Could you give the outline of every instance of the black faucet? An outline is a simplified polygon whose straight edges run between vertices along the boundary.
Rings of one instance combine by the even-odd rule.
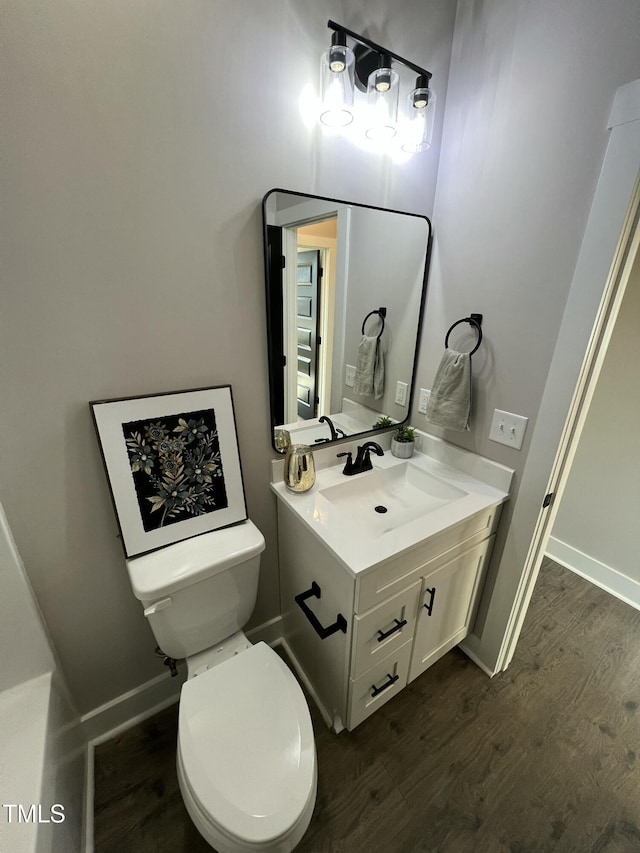
[[[330,440],[336,440],[342,437],[346,437],[345,433],[342,429],[336,428],[334,424],[331,419],[327,416],[323,416],[319,418],[319,423],[325,422],[329,427],[331,436],[330,439],[317,439],[316,443],[324,442]]]
[[[347,457],[347,461],[343,470],[343,474],[349,476],[367,471],[372,470],[373,466],[370,457],[370,453],[373,452],[379,456],[383,456],[384,452],[378,443],[372,441],[367,441],[362,446],[358,446],[357,453],[355,461],[352,461],[352,452],[345,452],[337,454],[338,457]]]

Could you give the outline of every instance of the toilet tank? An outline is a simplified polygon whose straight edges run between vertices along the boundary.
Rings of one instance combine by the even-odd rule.
[[[243,628],[253,612],[257,593],[260,557],[265,545],[264,537],[250,520],[237,525],[197,536],[127,561],[127,567],[134,594],[141,602],[159,646],[166,655],[178,659],[188,657],[212,646]]]

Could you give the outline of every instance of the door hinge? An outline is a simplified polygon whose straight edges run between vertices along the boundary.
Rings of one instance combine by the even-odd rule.
[[[545,508],[549,507],[552,503],[554,499],[555,494],[553,493],[548,493],[545,497],[543,501],[542,507]]]
[[[282,269],[286,268],[286,259],[285,255],[281,255],[281,267]]]

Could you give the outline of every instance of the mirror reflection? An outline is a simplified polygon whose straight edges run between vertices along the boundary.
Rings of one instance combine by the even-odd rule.
[[[272,440],[274,448],[283,453],[288,443],[319,444],[365,433],[408,418],[424,296],[431,234],[430,220],[422,216],[276,189],[266,195],[263,203]]]

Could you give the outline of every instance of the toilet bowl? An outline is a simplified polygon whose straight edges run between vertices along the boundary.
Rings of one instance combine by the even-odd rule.
[[[264,643],[259,643],[185,682],[182,691],[179,713],[177,768],[180,790],[189,815],[203,837],[220,853],[259,851],[266,853],[290,853],[301,839],[310,822],[316,798],[317,776],[315,747],[309,711],[301,689],[291,672],[275,652]]]
[[[249,520],[241,524],[186,540],[127,561],[131,585],[162,651],[172,658],[186,658],[189,673],[180,697],[177,755],[178,780],[185,806],[199,833],[219,853],[290,853],[300,841],[311,820],[317,791],[316,753],[309,708],[297,680],[281,658],[264,642],[252,645],[241,631],[255,605],[261,552],[265,546],[263,536]]]

